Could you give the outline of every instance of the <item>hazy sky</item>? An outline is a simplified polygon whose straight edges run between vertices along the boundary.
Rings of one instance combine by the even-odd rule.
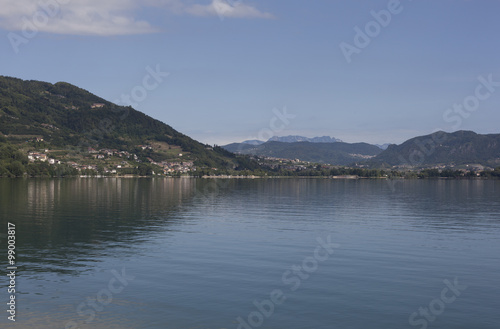
[[[484,133],[500,133],[500,19],[500,0],[357,1],[341,0],[290,1],[204,0],[0,0],[0,29],[1,75],[53,82],[64,81],[74,84],[111,101],[127,102],[139,110],[202,142],[222,144],[247,139],[298,134],[308,137],[330,135],[348,142],[399,143],[414,136],[427,134],[439,129],[449,131],[464,129]]]

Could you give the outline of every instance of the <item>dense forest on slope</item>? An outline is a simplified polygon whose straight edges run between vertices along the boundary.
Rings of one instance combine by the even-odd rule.
[[[157,143],[163,151],[154,150],[147,155],[156,160],[177,160],[192,161],[199,166],[223,168],[243,168],[249,159],[241,160],[221,148],[202,144],[179,132],[168,125],[131,108],[116,105],[73,85],[63,82],[53,84],[39,81],[28,81],[7,77],[0,77],[0,134],[5,136],[11,143],[21,147],[27,142],[34,140],[43,141],[44,148],[81,152],[85,152],[90,148],[105,148],[123,150],[132,152],[137,150],[138,145]]]

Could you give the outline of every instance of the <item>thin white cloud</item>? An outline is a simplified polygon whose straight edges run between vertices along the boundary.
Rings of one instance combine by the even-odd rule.
[[[91,35],[99,35],[103,36],[150,33],[158,31],[147,22],[135,19],[133,15],[134,10],[138,9],[137,1],[129,0],[50,0],[46,1],[30,0],[3,1],[0,7],[0,26],[8,30],[27,31],[36,30],[40,32],[46,32],[60,34]]]
[[[272,14],[260,11],[254,7],[251,6],[244,3],[243,0],[214,0],[208,5],[200,5],[198,4],[192,5],[186,8],[186,12],[193,15],[198,16],[217,16],[221,17],[244,18],[267,18],[265,19],[275,18]]]
[[[242,18],[272,18],[272,14],[261,12],[254,7],[243,3],[243,0],[214,0],[208,5],[195,4],[190,0],[188,4],[181,0],[47,0],[0,0],[0,27],[12,31],[29,31],[46,32],[60,34],[109,36],[154,33],[160,30],[145,20],[141,20],[136,17],[137,11],[145,7],[156,7],[177,15],[185,14],[199,16],[212,16]]]

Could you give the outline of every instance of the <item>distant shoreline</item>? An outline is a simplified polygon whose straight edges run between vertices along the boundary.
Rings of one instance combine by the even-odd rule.
[[[208,176],[199,177],[197,176],[144,176],[134,175],[112,176],[103,176],[99,175],[93,176],[82,175],[78,176],[49,177],[43,176],[15,177],[0,177],[0,179],[72,179],[76,178],[83,179],[118,179],[116,178],[125,179],[143,178],[152,179],[232,179],[236,180],[241,179],[316,179],[347,180],[499,180],[499,178],[493,177],[372,177],[350,176],[254,176],[240,176],[230,175]]]

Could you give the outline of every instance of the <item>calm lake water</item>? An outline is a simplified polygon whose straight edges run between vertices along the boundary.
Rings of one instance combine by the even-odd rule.
[[[393,185],[377,180],[284,179],[252,180],[153,179],[60,179],[0,180],[0,208],[2,267],[7,268],[7,222],[15,223],[17,245],[16,324],[7,321],[7,276],[1,280],[0,300],[4,300],[0,328],[125,328],[209,329],[232,328],[320,329],[329,328],[436,328],[499,329],[500,322],[500,181],[469,181],[419,180],[398,182]]]

